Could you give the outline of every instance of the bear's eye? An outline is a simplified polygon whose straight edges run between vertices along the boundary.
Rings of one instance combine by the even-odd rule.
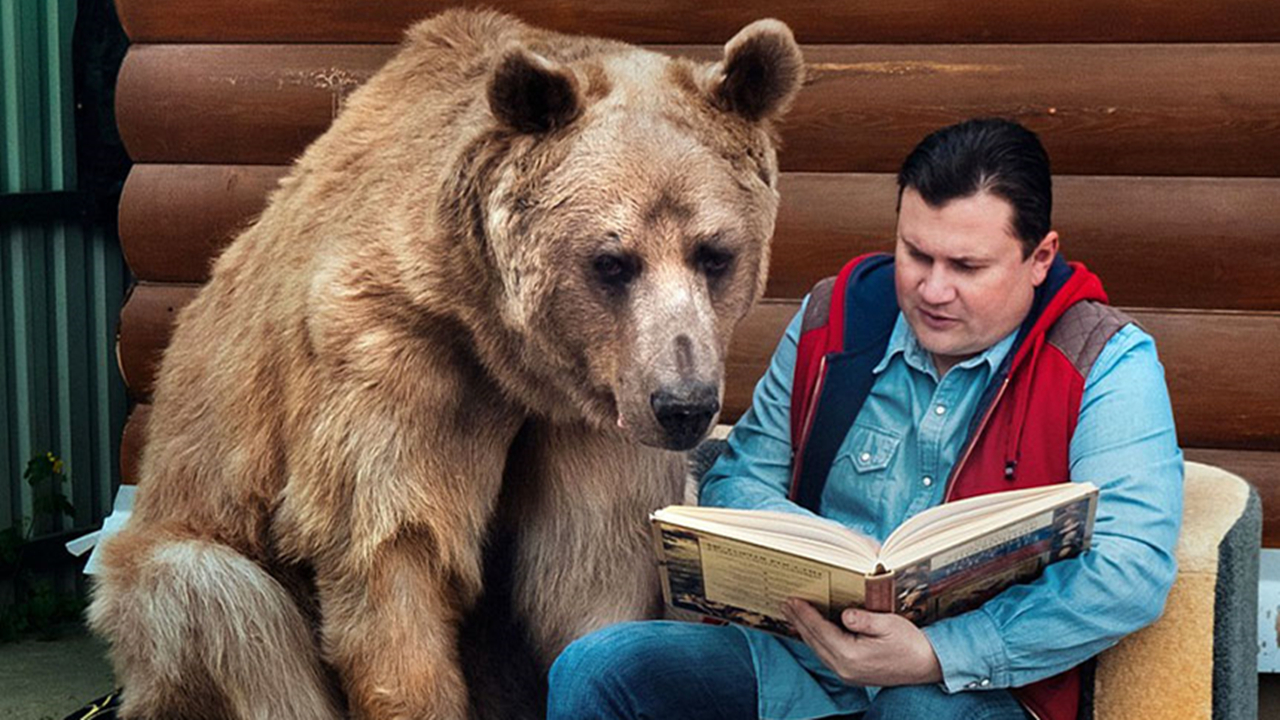
[[[734,255],[730,252],[708,246],[702,246],[697,251],[695,260],[699,268],[711,279],[716,279],[725,275],[733,265]]]
[[[621,289],[633,280],[638,271],[638,264],[633,258],[621,255],[611,254],[603,254],[595,257],[593,261],[593,270],[598,280],[606,286],[612,289]]]

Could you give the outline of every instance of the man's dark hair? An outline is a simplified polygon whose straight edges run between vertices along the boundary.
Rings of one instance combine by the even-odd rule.
[[[955,199],[966,198],[986,191],[1009,202],[1013,209],[1013,231],[1023,244],[1023,257],[1027,258],[1051,228],[1052,193],[1049,159],[1037,135],[1016,122],[997,118],[976,118],[937,130],[920,142],[904,161],[898,176],[898,209],[905,188],[915,189],[929,206],[938,208]]]

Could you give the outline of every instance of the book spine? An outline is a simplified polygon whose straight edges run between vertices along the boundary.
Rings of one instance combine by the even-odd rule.
[[[894,577],[892,573],[868,576],[866,583],[866,590],[865,609],[875,612],[895,612],[894,601]]]

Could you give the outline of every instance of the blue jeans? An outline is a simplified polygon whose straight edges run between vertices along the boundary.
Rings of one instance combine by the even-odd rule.
[[[749,647],[739,630],[729,627],[666,622],[616,624],[580,639],[566,648],[551,669],[547,720],[745,720],[757,717],[757,680]],[[880,689],[866,713],[847,717],[865,720],[948,720],[1026,720],[1026,713],[1008,691],[1001,690],[948,694],[936,685],[920,685]]]

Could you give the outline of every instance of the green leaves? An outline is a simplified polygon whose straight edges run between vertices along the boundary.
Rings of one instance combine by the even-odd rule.
[[[63,461],[51,452],[47,452],[42,455],[38,454],[30,459],[24,472],[23,476],[33,488],[40,482],[47,479],[54,478],[59,482],[65,481]]]
[[[22,475],[34,490],[33,503],[33,510],[36,515],[46,514],[57,520],[63,515],[74,518],[75,513],[74,508],[65,495],[61,491],[61,487],[68,479],[64,472],[64,462],[50,451],[42,455],[38,454],[30,459]],[[49,486],[48,493],[39,493],[40,486],[46,482]]]
[[[13,587],[11,600],[0,607],[0,642],[12,641],[32,632],[51,633],[62,623],[75,622],[81,615],[86,602],[78,593],[58,592],[47,578],[42,578],[24,566],[24,552],[30,550],[32,537],[37,527],[58,529],[61,517],[75,517],[74,508],[62,490],[68,479],[63,461],[51,451],[31,457],[23,473],[24,478],[32,489],[32,515],[15,520],[15,525],[0,530],[0,580]]]

